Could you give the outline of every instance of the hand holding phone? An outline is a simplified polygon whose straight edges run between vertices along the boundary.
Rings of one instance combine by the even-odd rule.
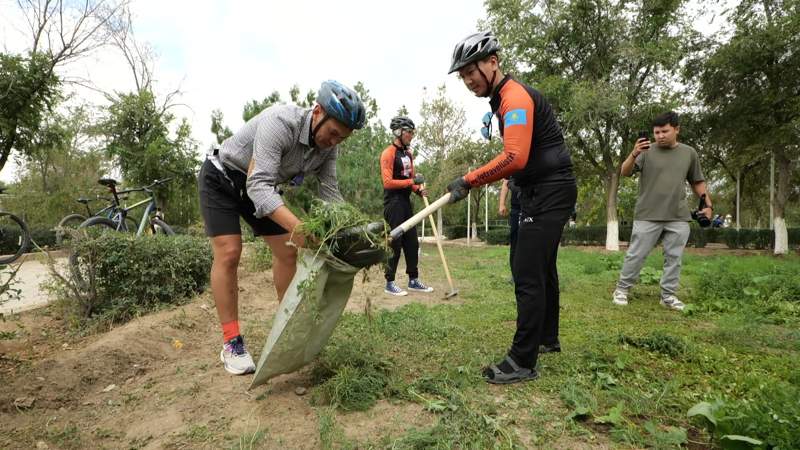
[[[643,130],[638,132],[638,138],[635,145],[634,150],[634,156],[639,156],[637,155],[648,150],[649,150],[650,146],[649,133]]]

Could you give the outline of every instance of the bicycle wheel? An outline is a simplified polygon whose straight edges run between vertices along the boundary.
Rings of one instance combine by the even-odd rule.
[[[26,223],[20,218],[10,213],[4,212],[0,212],[0,264],[9,264],[15,261],[27,250],[30,243],[30,234]]]
[[[89,271],[92,269],[79,253],[73,249],[69,257],[69,263],[70,269],[74,282],[83,289],[87,289],[91,278]],[[91,217],[83,222],[78,228],[86,233],[88,237],[96,236],[105,232],[116,232],[116,224],[110,219],[103,217]]]
[[[71,237],[70,229],[77,229],[86,219],[86,217],[80,214],[71,214],[64,217],[58,224],[56,228],[56,244],[60,247],[68,243]]]
[[[158,218],[152,218],[150,226],[146,230],[147,234],[158,235],[162,235],[171,236],[175,235],[175,234],[171,227],[162,220]]]

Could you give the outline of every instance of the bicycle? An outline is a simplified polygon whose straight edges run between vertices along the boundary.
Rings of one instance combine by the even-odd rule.
[[[119,208],[119,204],[115,198],[102,197],[98,195],[95,200],[83,197],[77,198],[77,202],[83,204],[86,210],[86,215],[76,213],[70,214],[61,219],[56,228],[56,245],[60,247],[69,239],[71,235],[67,230],[76,229],[89,218],[97,216],[106,217],[113,220],[117,211]],[[89,206],[91,202],[102,200],[108,202],[107,206],[93,213]],[[130,216],[126,216],[125,220],[129,229],[135,229],[138,224],[136,220]]]
[[[29,229],[25,221],[19,217],[9,212],[0,211],[0,265],[5,265],[10,264],[17,260],[20,256],[28,250],[31,240]]]
[[[0,265],[5,265],[10,264],[17,260],[21,255],[27,251],[31,242],[31,235],[27,223],[21,218],[9,212],[0,210]],[[6,188],[0,188],[0,195],[4,195]]]
[[[100,179],[98,183],[108,187],[113,197],[113,203],[118,206],[112,210],[109,217],[95,216],[87,219],[77,228],[102,227],[124,232],[131,231],[128,227],[128,212],[147,204],[136,229],[136,237],[146,234],[161,234],[170,236],[175,234],[171,227],[164,221],[162,211],[158,206],[153,188],[171,181],[172,177],[161,180],[157,180],[148,186],[120,191],[116,191],[117,182],[112,179]],[[120,201],[119,196],[135,192],[145,192],[149,197],[128,207],[119,207]]]

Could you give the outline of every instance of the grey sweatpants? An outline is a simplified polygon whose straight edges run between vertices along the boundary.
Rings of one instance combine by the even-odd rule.
[[[675,295],[679,285],[682,254],[689,237],[690,229],[688,222],[678,221],[668,222],[634,221],[630,245],[626,254],[618,283],[617,288],[627,293],[638,279],[643,265],[647,257],[656,244],[659,238],[663,236],[662,240],[664,259],[663,274],[660,282],[662,298],[668,295]]]

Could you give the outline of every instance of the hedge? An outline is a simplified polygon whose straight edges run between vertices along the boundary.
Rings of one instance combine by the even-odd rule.
[[[93,322],[108,324],[123,322],[140,314],[154,310],[165,304],[179,304],[194,295],[204,290],[207,284],[212,261],[212,253],[207,239],[187,235],[144,237],[137,238],[130,234],[114,233],[104,233],[98,237],[82,239],[74,243],[74,250],[80,257],[82,274],[94,273],[94,277],[83,277],[91,283],[81,283],[72,276],[56,280],[55,290],[62,301],[67,315],[79,329]]]
[[[764,229],[707,228],[705,230],[692,225],[688,245],[700,248],[704,247],[709,243],[722,243],[733,249],[769,249],[774,247],[774,230]],[[583,227],[565,228],[562,238],[562,243],[572,245],[605,245],[606,235],[606,226],[585,226]],[[788,233],[789,246],[793,248],[800,247],[800,228],[789,228]],[[619,229],[619,240],[629,242],[633,227],[622,225]]]

